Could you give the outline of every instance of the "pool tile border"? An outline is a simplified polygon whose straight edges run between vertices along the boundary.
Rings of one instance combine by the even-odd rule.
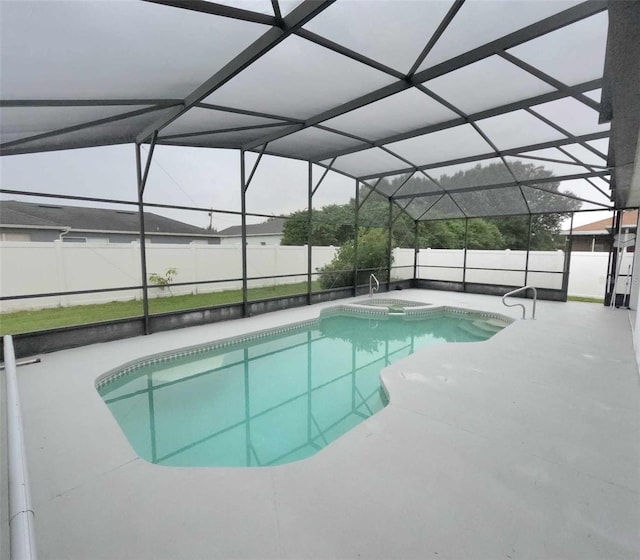
[[[498,313],[448,306],[434,306],[430,305],[406,307],[403,313],[390,313],[389,308],[363,305],[355,302],[342,304],[321,310],[317,318],[288,324],[280,327],[260,330],[178,350],[174,350],[144,358],[140,358],[108,371],[98,377],[95,382],[95,387],[99,390],[124,376],[132,373],[150,365],[170,362],[182,358],[216,350],[240,343],[244,343],[305,329],[316,324],[324,317],[343,315],[360,315],[384,319],[391,317],[401,317],[405,320],[412,321],[434,316],[451,315],[474,316],[480,319],[497,320],[503,323],[505,327],[512,323],[514,319]],[[379,299],[380,303],[391,305],[402,305],[403,300]]]

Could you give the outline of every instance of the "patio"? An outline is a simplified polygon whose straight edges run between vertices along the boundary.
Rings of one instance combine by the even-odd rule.
[[[392,404],[308,460],[277,467],[253,468],[176,468],[156,466],[138,459],[94,387],[96,377],[110,368],[145,355],[313,317],[328,303],[251,318],[63,351],[42,356],[42,363],[19,368],[39,558],[382,558],[635,558],[640,552],[640,424],[638,416],[638,371],[632,347],[629,312],[594,304],[539,302],[537,320],[519,320],[487,342],[426,348],[382,371]],[[520,312],[504,308],[497,297],[404,289],[401,298],[500,312],[517,318]]]
[[[611,241],[621,229],[622,210],[640,205],[639,91],[640,4],[620,1],[477,2],[460,0],[349,2],[295,0],[200,2],[153,0],[146,2],[2,2],[0,150],[4,170],[18,170],[9,185],[4,174],[0,195],[48,204],[59,201],[137,214],[138,260],[112,266],[125,275],[117,284],[79,282],[59,290],[38,289],[31,280],[53,274],[53,266],[31,258],[14,293],[0,295],[0,300],[43,301],[89,294],[136,293],[140,312],[113,320],[17,334],[19,355],[40,354],[41,362],[18,369],[38,555],[43,559],[288,558],[538,558],[611,559],[640,557],[640,441],[639,390],[640,320],[635,311],[566,301],[571,242],[562,247],[564,266],[538,269],[532,261],[537,220],[564,220],[580,211],[615,212]],[[486,342],[427,347],[381,372],[391,404],[313,457],[283,466],[255,468],[171,468],[150,464],[137,457],[94,387],[98,375],[139,357],[314,317],[334,299],[366,293],[371,271],[381,275],[381,291],[402,287],[405,299],[520,315],[495,296],[529,283],[555,301],[540,301],[536,320],[519,320]],[[240,254],[226,278],[208,277],[167,284],[194,290],[236,282],[242,295],[229,304],[155,314],[149,300],[150,277],[162,269],[148,268],[145,212],[183,213],[190,224],[227,218],[240,226]],[[247,249],[247,219],[292,219],[297,212],[304,254],[293,274],[261,274]],[[314,268],[313,225],[321,206],[341,203],[350,212],[339,223],[348,233],[336,246],[351,246],[350,283],[313,288],[323,273]],[[470,262],[469,228],[477,220],[517,220],[524,224],[522,240],[502,248],[523,251],[521,264],[499,268]],[[461,262],[447,268],[419,263],[423,225],[459,220]],[[159,180],[158,158],[181,151],[223,155],[201,175],[190,177],[196,200],[176,181]],[[69,174],[56,183],[47,169],[37,181],[29,180],[45,152],[52,152],[53,169],[67,171],[67,154],[90,154],[88,175]],[[251,300],[248,289],[258,281],[299,277],[307,288],[286,297]],[[384,229],[384,263],[358,267],[365,232]],[[393,271],[392,227],[404,219],[414,260]],[[604,298],[619,304],[621,252],[611,251]],[[101,151],[130,146],[129,176],[115,174]],[[9,512],[6,485],[2,487],[1,557],[9,557]],[[637,267],[621,301],[636,310],[640,287]],[[297,169],[274,178],[270,172],[282,162]],[[375,215],[361,211],[375,199],[382,204]],[[488,270],[500,276],[498,285],[482,280]],[[7,481],[7,460],[1,461],[0,474]],[[2,429],[2,456],[10,439]],[[202,165],[185,156],[185,167]],[[20,226],[47,227],[40,221]]]

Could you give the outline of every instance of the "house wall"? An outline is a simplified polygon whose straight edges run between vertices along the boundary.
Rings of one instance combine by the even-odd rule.
[[[28,240],[35,242],[52,242],[58,240],[62,233],[62,239],[66,242],[85,242],[85,240],[107,241],[110,243],[126,243],[137,242],[139,239],[139,234],[135,233],[124,233],[89,231],[81,231],[73,230],[66,233],[62,230],[17,228],[0,228],[1,233],[13,233],[30,236]],[[148,241],[152,243],[183,244],[195,243],[212,244],[220,244],[220,238],[216,237],[198,237],[186,235],[154,235],[153,232],[147,234]]]
[[[282,237],[281,233],[272,235],[247,235],[247,245],[257,245],[261,246],[268,245],[280,245]],[[220,243],[223,245],[241,245],[242,241],[242,237],[239,236],[235,237],[224,237],[220,238]]]
[[[573,236],[572,241],[572,251],[588,251],[603,252],[608,251],[611,244],[611,238],[607,235],[593,235],[589,236]]]
[[[9,241],[13,239],[8,239],[11,235],[26,236],[25,241],[44,242],[50,242],[59,238],[60,231],[56,230],[42,229],[18,228],[11,228],[1,227],[0,231],[2,234],[2,241]]]

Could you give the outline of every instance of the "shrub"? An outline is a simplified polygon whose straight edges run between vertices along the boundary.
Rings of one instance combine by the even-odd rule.
[[[387,267],[388,263],[388,240],[386,231],[379,229],[361,229],[358,234],[357,266],[358,270],[357,282],[359,285],[368,283],[370,274],[375,273],[379,281],[384,282],[388,279]],[[320,285],[324,289],[347,286],[353,286],[355,270],[355,248],[353,240],[343,244],[334,258],[330,263],[320,269]]]
[[[158,286],[163,291],[166,287],[171,295],[170,285],[177,274],[177,268],[169,268],[165,271],[164,275],[156,273],[149,273],[149,282]]]

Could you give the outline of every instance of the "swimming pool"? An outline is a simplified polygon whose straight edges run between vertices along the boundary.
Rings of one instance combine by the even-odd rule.
[[[309,457],[384,407],[388,401],[380,382],[380,372],[384,367],[426,345],[447,342],[485,341],[511,321],[498,314],[482,314],[450,308],[433,309],[399,316],[382,309],[355,311],[347,305],[325,310],[319,319],[149,358],[105,374],[97,382],[97,389],[138,455],[150,462],[170,466],[261,466],[282,464]]]

